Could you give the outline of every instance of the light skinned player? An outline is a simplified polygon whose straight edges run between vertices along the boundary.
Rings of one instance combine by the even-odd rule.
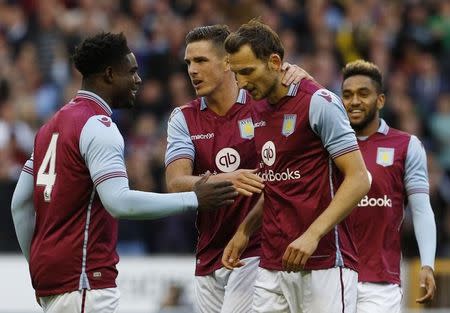
[[[254,312],[296,312],[334,313],[356,312],[357,270],[357,257],[349,222],[345,218],[367,192],[370,186],[369,178],[354,134],[341,101],[338,97],[312,80],[304,80],[299,84],[284,86],[281,82],[281,67],[284,51],[278,35],[266,25],[253,19],[230,35],[225,42],[225,48],[229,55],[230,66],[235,75],[240,87],[246,89],[255,100],[267,99],[270,107],[261,114],[261,126],[255,129],[256,150],[262,163],[260,174],[265,180],[262,228],[262,250],[260,266],[255,284],[255,291],[252,308]],[[241,265],[240,256],[257,222],[251,218],[261,215],[252,211],[247,219],[225,249],[223,261],[229,268]]]
[[[75,66],[83,75],[81,90],[46,123],[40,128],[36,136],[32,157],[26,162],[13,195],[11,211],[16,232],[21,249],[29,264],[32,284],[44,313],[79,313],[83,312],[102,313],[118,312],[119,294],[116,284],[118,256],[116,252],[118,225],[117,218],[136,219],[153,219],[189,210],[199,210],[221,208],[232,204],[237,193],[231,182],[207,183],[208,174],[194,186],[194,192],[184,192],[169,194],[160,194],[130,190],[124,160],[124,141],[116,125],[111,119],[112,109],[132,107],[141,81],[135,56],[130,50],[124,34],[101,33],[85,39],[76,49],[73,58]]]
[[[233,72],[231,72],[223,43],[230,32],[227,26],[223,25],[199,26],[186,35],[185,61],[190,78],[198,98],[174,110],[168,124],[168,142],[166,156],[166,180],[169,191],[191,191],[195,184],[207,170],[217,175],[210,176],[210,181],[230,180],[240,194],[231,208],[225,207],[214,212],[198,212],[196,224],[199,234],[196,255],[195,292],[198,311],[202,313],[228,312],[239,313],[250,312],[253,294],[253,286],[259,262],[260,246],[260,235],[258,231],[249,239],[249,243],[242,256],[247,264],[234,272],[222,267],[221,258],[224,248],[244,218],[254,205],[261,205],[260,193],[264,186],[261,178],[255,174],[258,164],[254,141],[254,127],[258,126],[260,112],[267,104],[263,101],[254,101],[246,91],[238,88]],[[285,64],[287,71],[283,71],[286,84],[298,81],[301,71],[298,67]]]
[[[343,69],[342,99],[347,111],[350,122],[357,135],[359,146],[367,167],[373,178],[369,193],[359,202],[358,207],[352,214],[355,232],[355,237],[360,259],[357,313],[390,312],[401,312],[402,291],[400,285],[401,237],[400,233],[406,202],[411,209],[415,233],[418,244],[422,266],[419,276],[420,287],[424,289],[424,295],[415,301],[419,303],[426,303],[432,300],[436,290],[433,272],[436,248],[436,227],[428,193],[429,189],[426,154],[424,148],[417,137],[390,127],[380,117],[380,111],[385,105],[385,96],[383,90],[382,74],[375,64],[362,60],[358,60],[347,64]]]

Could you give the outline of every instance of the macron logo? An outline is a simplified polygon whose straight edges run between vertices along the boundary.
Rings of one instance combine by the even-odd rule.
[[[97,120],[107,127],[110,127],[111,125],[111,121],[106,117],[102,117],[102,118]]]
[[[214,133],[208,133],[206,134],[201,134],[193,135],[191,136],[191,140],[198,140],[213,139],[214,137]]]
[[[322,97],[328,101],[328,102],[332,102],[332,100],[331,96],[328,92],[324,91],[321,91],[318,95]]]

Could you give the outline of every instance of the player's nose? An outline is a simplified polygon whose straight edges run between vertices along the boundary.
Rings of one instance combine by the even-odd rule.
[[[135,83],[136,85],[140,85],[142,84],[142,80],[138,74],[136,73],[135,77],[134,78]]]

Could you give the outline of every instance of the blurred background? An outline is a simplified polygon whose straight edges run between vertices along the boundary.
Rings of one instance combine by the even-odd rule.
[[[226,24],[233,30],[257,15],[279,33],[286,50],[285,61],[301,66],[326,88],[340,94],[341,75],[340,70],[346,62],[364,58],[376,63],[384,73],[387,101],[383,116],[390,126],[412,133],[421,139],[428,153],[430,194],[438,229],[437,254],[439,261],[436,271],[439,292],[434,303],[427,308],[448,308],[441,312],[450,312],[450,51],[450,1],[446,0],[297,0],[219,0],[213,1],[184,0],[0,0],[0,261],[18,260],[15,255],[20,252],[10,214],[11,196],[22,166],[32,151],[34,134],[41,124],[73,96],[80,86],[80,76],[69,61],[74,48],[84,37],[101,31],[124,32],[139,64],[139,73],[143,81],[134,111],[115,111],[113,116],[126,141],[126,159],[131,188],[165,193],[164,164],[167,119],[172,109],[191,100],[194,96],[183,60],[185,34],[194,27],[219,23]],[[119,250],[123,261],[139,259],[146,260],[163,255],[174,261],[182,254],[188,264],[187,277],[193,274],[192,256],[196,246],[195,212],[161,220],[144,222],[120,221]],[[418,252],[410,216],[407,210],[403,229],[404,267],[412,270],[406,280],[413,283],[405,283],[405,307],[418,308],[410,298],[417,293],[416,260]],[[186,297],[176,278],[173,284],[164,284],[160,302]],[[29,285],[25,266],[25,283]]]

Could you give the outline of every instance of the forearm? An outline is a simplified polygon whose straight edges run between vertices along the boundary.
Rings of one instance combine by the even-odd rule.
[[[237,231],[242,233],[249,237],[257,230],[261,227],[262,223],[263,212],[264,196],[262,193],[261,195],[256,203],[252,209],[248,214],[244,220],[240,225]]]
[[[35,212],[32,201],[33,187],[33,176],[27,173],[22,172],[15,189],[11,203],[11,212],[17,238],[22,252],[27,260],[29,260],[30,248],[35,226]]]
[[[192,191],[196,182],[200,180],[201,177],[197,176],[189,175],[181,175],[173,178],[167,181],[167,188],[169,192],[183,192]]]
[[[196,182],[200,180],[202,176],[188,175],[178,175],[174,177],[170,177],[166,176],[167,182],[167,188],[169,192],[183,192],[192,191]],[[227,173],[219,173],[221,174],[212,175],[208,178],[208,182],[217,182],[224,181],[229,179]]]
[[[370,185],[366,171],[357,171],[346,176],[326,210],[311,224],[308,230],[316,234],[320,239],[333,228],[337,224],[343,220],[357,205],[363,196],[368,192]]]
[[[429,266],[434,270],[434,265],[436,249],[436,226],[433,212],[430,203],[428,194],[422,193],[417,193],[409,196],[408,200],[412,213],[415,234],[418,245],[422,266]]]
[[[103,205],[110,213],[113,217],[124,219],[155,219],[183,212],[188,210],[192,210],[196,209],[198,205],[197,198],[194,192],[183,192],[167,194],[162,194],[130,190],[128,186],[128,180],[125,178],[113,178],[101,183],[96,187]]]

